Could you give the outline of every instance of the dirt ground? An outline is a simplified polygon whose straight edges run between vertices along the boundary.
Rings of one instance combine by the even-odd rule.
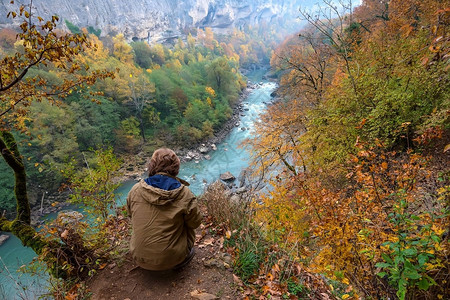
[[[92,300],[119,300],[174,299],[241,299],[234,284],[231,266],[231,257],[220,250],[223,240],[204,233],[209,230],[200,228],[197,232],[197,241],[195,247],[195,255],[190,264],[180,270],[176,271],[153,272],[142,269],[136,266],[128,253],[123,263],[119,265],[113,263],[102,270],[92,279],[87,283],[87,287],[92,293]]]

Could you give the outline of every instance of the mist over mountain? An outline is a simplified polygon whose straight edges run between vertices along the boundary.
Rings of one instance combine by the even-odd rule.
[[[313,6],[314,0],[188,0],[184,1],[172,0],[82,0],[78,1],[60,0],[35,0],[33,3],[35,15],[41,16],[45,19],[53,15],[58,15],[63,26],[66,20],[81,28],[91,26],[102,31],[102,35],[119,33],[123,33],[128,40],[135,39],[147,40],[151,42],[162,42],[177,38],[192,28],[212,27],[215,32],[226,32],[234,28],[241,28],[248,25],[255,25],[263,23],[275,23],[286,28],[294,25],[298,30],[297,18],[299,6]],[[28,4],[28,1],[17,1],[12,5],[9,0],[0,0],[0,27],[4,27],[11,23],[11,19],[6,19],[7,11],[16,10],[21,4]],[[15,22],[20,22],[17,18]]]

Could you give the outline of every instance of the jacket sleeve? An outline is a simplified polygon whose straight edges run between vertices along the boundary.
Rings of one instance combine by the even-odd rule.
[[[184,221],[186,226],[193,229],[197,228],[201,223],[202,219],[202,216],[199,210],[196,197],[189,190],[188,195],[188,201],[187,206],[186,213],[184,217]]]

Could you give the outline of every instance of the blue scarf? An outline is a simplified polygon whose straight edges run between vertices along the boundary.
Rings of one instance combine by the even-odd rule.
[[[147,184],[160,189],[170,191],[178,188],[182,185],[179,181],[174,178],[167,176],[159,174],[158,174],[151,176],[144,180]]]

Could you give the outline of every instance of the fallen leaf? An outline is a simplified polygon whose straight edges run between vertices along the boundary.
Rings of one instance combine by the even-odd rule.
[[[445,153],[446,152],[449,150],[450,150],[450,144],[446,145],[443,152]]]
[[[325,293],[323,293],[319,294],[323,297],[321,299],[325,300],[329,300],[330,299],[329,295]]]
[[[203,248],[210,245],[214,245],[213,244],[215,240],[215,239],[211,237],[212,238],[206,239],[204,240],[202,244],[199,245],[199,248]]]
[[[191,297],[195,299],[204,300],[210,300],[219,299],[218,297],[212,294],[207,293],[197,290],[193,290],[195,291],[190,292]]]
[[[237,276],[235,274],[231,274],[233,275],[233,280],[235,284],[239,286],[243,286],[242,280]]]
[[[280,272],[280,268],[278,264],[274,264],[274,267],[273,265],[272,269],[275,273]]]

